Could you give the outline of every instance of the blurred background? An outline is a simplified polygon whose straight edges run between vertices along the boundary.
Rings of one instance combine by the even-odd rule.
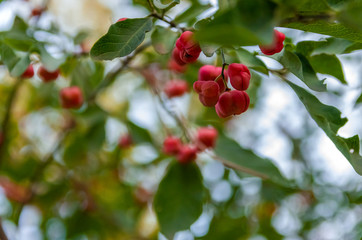
[[[158,231],[157,221],[152,208],[152,198],[170,160],[159,151],[166,133],[165,128],[181,134],[176,122],[162,107],[160,101],[150,90],[149,84],[162,85],[171,78],[181,78],[189,81],[191,90],[200,66],[217,62],[216,54],[212,57],[200,56],[199,62],[189,67],[187,73],[177,75],[167,70],[167,56],[157,54],[152,47],[133,61],[130,68],[118,76],[114,82],[99,93],[94,106],[84,106],[79,110],[68,113],[60,108],[57,92],[62,88],[87,79],[98,83],[107,72],[118,64],[119,60],[96,63],[85,57],[75,66],[69,59],[61,66],[62,76],[56,82],[45,86],[37,76],[22,83],[13,107],[10,133],[11,141],[7,146],[8,157],[4,161],[12,161],[0,175],[0,214],[5,232],[10,240],[67,239],[166,239]],[[201,217],[188,230],[177,233],[174,238],[178,240],[205,239],[238,239],[337,240],[362,239],[362,179],[324,133],[311,118],[298,98],[282,80],[252,71],[251,107],[247,112],[228,121],[221,121],[212,110],[204,108],[193,91],[181,97],[165,101],[168,107],[184,117],[192,131],[203,125],[213,125],[238,142],[242,147],[250,149],[260,156],[272,160],[286,178],[295,181],[301,190],[292,190],[268,184],[258,178],[236,173],[204,153],[197,158],[206,187],[210,192]],[[55,59],[64,59],[69,52],[79,54],[90,49],[96,40],[106,33],[110,25],[120,18],[146,17],[150,12],[136,0],[67,0],[31,1],[9,0],[0,2],[0,31],[10,30],[17,15],[32,28],[34,38],[45,43],[46,50]],[[341,137],[362,136],[362,106],[355,103],[362,91],[362,50],[347,54],[338,55],[348,85],[342,85],[332,76],[317,74],[320,79],[326,78],[328,92],[314,93],[324,104],[336,106],[349,121],[338,133]],[[68,123],[70,114],[76,119],[79,130],[65,139],[65,146],[56,151],[54,162],[47,166],[42,181],[35,186],[37,196],[33,204],[22,204],[26,195],[25,186],[29,186],[29,175],[43,159],[53,152],[63,126]],[[181,25],[187,26],[211,15],[218,9],[218,1],[182,1],[167,14],[173,18],[188,9],[195,2],[209,7]],[[5,102],[14,81],[4,66],[0,64],[0,121],[5,111]],[[278,27],[295,44],[300,41],[323,39],[327,36]],[[136,143],[127,149],[118,149],[119,138],[130,132]],[[279,69],[281,65],[267,57],[259,57],[270,69]],[[47,8],[39,17],[34,17],[33,10]],[[35,70],[39,67],[37,56],[33,56]],[[260,51],[258,47],[246,47],[250,51]],[[248,229],[244,230],[242,221],[248,222]],[[213,232],[215,225],[221,230]],[[168,26],[158,20],[159,25]]]

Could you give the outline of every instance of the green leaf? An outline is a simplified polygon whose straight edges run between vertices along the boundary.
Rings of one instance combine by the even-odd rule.
[[[338,19],[347,26],[348,26],[357,31],[362,32],[362,1],[350,1],[345,7],[339,14]]]
[[[177,16],[175,17],[174,21],[177,22],[192,22],[201,14],[212,6],[211,4],[205,4],[205,5],[198,3],[200,2],[196,2],[193,4],[187,9]]]
[[[297,54],[302,64],[303,74],[303,79],[301,79],[309,88],[315,91],[320,91],[318,92],[326,91],[326,84],[324,84],[324,80],[319,80],[314,70],[306,57],[300,54]]]
[[[263,61],[262,61],[254,55],[248,51],[242,48],[236,50],[237,55],[241,63],[257,71],[264,73],[264,74],[268,74],[268,71],[266,66]]]
[[[345,53],[348,48],[352,47],[355,43],[351,41],[343,39],[337,38],[327,38],[327,39],[319,41],[303,41],[298,43],[296,47],[296,51],[306,56],[307,56],[324,53],[327,54],[340,54]]]
[[[150,6],[147,1],[143,0],[132,0],[133,4],[134,5],[138,5],[143,7],[150,11],[152,11],[151,7]]]
[[[195,38],[202,42],[214,43],[222,45],[236,45],[240,46],[255,45],[263,43],[268,44],[272,41],[274,22],[274,11],[276,6],[273,2],[266,0],[255,0],[253,1],[239,1],[235,7],[218,13],[210,23],[202,24],[199,31],[195,33]]]
[[[196,221],[202,212],[203,201],[203,190],[202,177],[199,168],[195,163],[185,164],[180,164],[177,162],[173,162],[169,167],[166,174],[160,183],[154,201],[154,207],[161,231],[164,235],[170,239],[172,239],[174,234],[178,231],[188,229],[192,223]]]
[[[153,0],[153,3],[156,8],[161,9],[165,9],[172,6],[173,5],[179,4],[180,2],[180,0]],[[163,3],[166,1],[168,3]]]
[[[200,47],[202,51],[205,55],[205,56],[210,57],[212,57],[216,51],[220,48],[220,46],[212,44],[206,44],[202,43],[201,42]]]
[[[199,239],[207,240],[234,239],[244,239],[241,237],[246,236],[248,227],[247,218],[245,217],[236,218],[232,218],[224,213],[225,214],[223,214],[219,216],[215,216],[212,220],[209,228],[209,232],[203,237]]]
[[[218,138],[215,150],[215,153],[220,157],[226,161],[227,165],[236,170],[244,169],[248,173],[252,173],[253,175],[261,177],[262,179],[269,180],[277,184],[285,186],[291,186],[291,183],[282,175],[277,167],[273,164],[271,160],[259,157],[254,153],[250,150],[242,148],[237,142],[221,134]]]
[[[152,20],[149,18],[141,18],[137,19],[128,19],[111,25],[107,33],[96,42],[92,48],[90,53],[92,58],[95,60],[111,60],[118,57],[122,57],[128,55],[140,45],[143,41],[145,37],[145,33],[152,29]]]
[[[137,144],[146,142],[147,143],[153,143],[152,137],[151,136],[149,132],[145,129],[137,125],[130,121],[127,121],[126,123],[130,134],[133,142]]]
[[[53,71],[57,70],[60,66],[60,65],[64,63],[66,59],[66,56],[65,56],[61,58],[55,58],[50,54],[48,52],[44,46],[40,44],[39,43],[36,47],[36,49],[40,54],[41,61],[47,70],[52,71]]]
[[[281,56],[279,60],[282,65],[297,77],[302,80],[304,80],[303,72],[302,63],[297,55],[290,51],[285,49],[282,56]]]
[[[152,44],[155,50],[160,54],[168,54],[174,48],[175,42],[179,34],[175,32],[170,29],[159,26],[156,26],[151,36]]]
[[[17,77],[21,76],[25,71],[29,65],[30,63],[29,55],[21,56],[23,57],[18,57],[14,51],[8,46],[5,44],[1,44],[0,42],[0,53],[2,61],[4,62],[7,67],[9,72],[11,76]]]
[[[347,118],[341,118],[341,112],[336,108],[332,106],[326,105],[322,103],[313,95],[304,89],[288,81],[287,82],[293,89],[301,101],[304,105],[311,116],[318,125],[327,135],[335,145],[339,151],[343,154],[353,167],[358,174],[362,175],[362,157],[359,153],[360,144],[358,134],[350,138],[345,138],[338,136],[338,130],[347,122]]]
[[[309,58],[309,60],[314,70],[317,72],[330,75],[336,77],[341,83],[346,84],[348,83],[345,80],[342,67],[340,62],[336,55],[320,54],[319,55],[315,55]]]
[[[362,32],[352,29],[340,23],[334,22],[333,23],[321,20],[306,23],[308,22],[293,22],[282,24],[282,27],[286,27],[311,32],[328,35],[331,36],[338,38],[342,38],[353,41],[362,42]]]

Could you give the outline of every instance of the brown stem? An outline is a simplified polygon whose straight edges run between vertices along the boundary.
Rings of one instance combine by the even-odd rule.
[[[179,25],[174,22],[175,21],[165,19],[164,16],[162,16],[155,12],[153,12],[153,13],[148,16],[150,16],[163,21],[171,26],[171,27],[176,28],[182,31],[183,32],[187,31],[188,29],[183,27],[177,26]]]
[[[0,131],[2,136],[2,144],[0,144],[0,169],[1,167],[2,161],[4,157],[5,153],[5,147],[3,146],[7,145],[7,131],[8,131],[11,114],[12,109],[16,96],[18,90],[22,82],[21,80],[23,80],[21,78],[17,78],[14,86],[8,98],[6,105],[5,111],[5,115],[2,122]]]
[[[289,18],[287,18],[281,21],[281,26],[287,25],[287,24],[296,22],[309,23],[317,21],[322,20],[330,21],[335,19],[335,17],[333,14],[329,13],[314,15],[303,15],[298,13],[298,14],[293,17]]]
[[[8,240],[8,239],[2,226],[2,221],[0,217],[0,240]]]

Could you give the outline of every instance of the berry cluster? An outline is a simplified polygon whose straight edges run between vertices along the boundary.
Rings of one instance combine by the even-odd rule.
[[[174,136],[170,136],[165,139],[163,145],[163,152],[168,155],[172,156],[176,156],[176,158],[180,163],[185,164],[194,161],[197,157],[197,153],[202,151],[208,148],[214,148],[215,144],[218,134],[217,130],[212,127],[203,127],[198,129],[197,133],[194,140],[192,144],[183,144],[180,138]]]
[[[248,88],[251,76],[248,68],[244,64],[231,63],[226,71],[223,72],[222,67],[217,67],[210,65],[206,65],[200,68],[198,80],[194,83],[193,88],[199,95],[200,102],[205,106],[210,107],[215,106],[215,110],[219,117],[224,118],[234,115],[240,114],[244,112],[248,109],[250,101],[249,97],[245,91]],[[227,85],[229,77],[231,86],[235,88],[235,90],[230,90]]]

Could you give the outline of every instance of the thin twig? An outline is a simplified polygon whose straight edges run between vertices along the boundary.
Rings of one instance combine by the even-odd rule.
[[[2,144],[0,144],[0,169],[1,167],[2,161],[4,157],[5,150],[4,146],[7,145],[7,133],[8,131],[12,108],[16,97],[16,94],[22,82],[21,80],[23,80],[20,78],[16,78],[16,81],[12,90],[11,91],[6,104],[5,111],[5,115],[2,122],[0,132],[1,130],[2,138]]]
[[[281,26],[290,24],[291,23],[299,22],[306,23],[310,23],[315,22],[321,20],[332,21],[336,18],[335,17],[334,15],[330,13],[325,13],[327,14],[311,15],[303,15],[297,14],[296,16],[289,18],[287,18],[281,21]]]
[[[8,240],[8,239],[2,226],[2,221],[0,217],[0,240]]]
[[[106,87],[114,81],[118,75],[120,73],[127,68],[130,63],[136,56],[147,48],[151,45],[151,42],[146,42],[135,50],[133,54],[129,56],[124,59],[123,60],[120,65],[119,65],[113,70],[108,73],[105,77],[105,78],[89,96],[87,100],[89,102],[93,102],[100,91],[101,90]]]
[[[156,12],[153,12],[153,13],[148,16],[150,16],[163,21],[164,22],[170,25],[171,27],[176,28],[182,31],[183,32],[188,31],[186,30],[191,30],[183,27],[181,27],[176,23],[174,21],[165,19],[164,16],[160,15]]]

